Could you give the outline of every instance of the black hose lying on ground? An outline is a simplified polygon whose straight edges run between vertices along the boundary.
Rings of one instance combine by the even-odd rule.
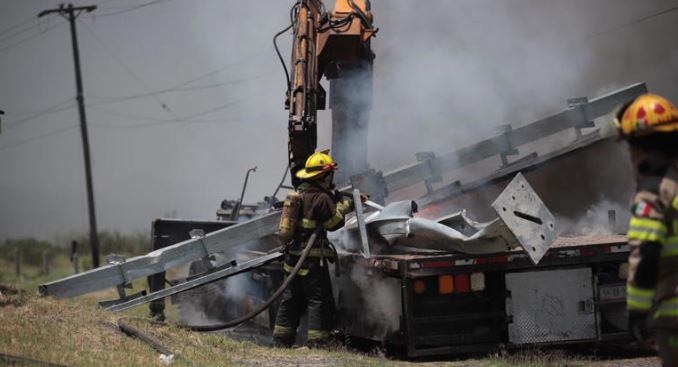
[[[184,325],[177,325],[180,327],[189,329],[195,331],[200,331],[204,332],[209,331],[216,331],[230,328],[238,325],[256,316],[260,313],[269,308],[271,304],[275,301],[290,284],[297,274],[303,264],[315,242],[317,237],[317,233],[313,233],[309,239],[297,262],[292,270],[281,286],[276,291],[261,307],[239,318],[221,324],[200,326]]]

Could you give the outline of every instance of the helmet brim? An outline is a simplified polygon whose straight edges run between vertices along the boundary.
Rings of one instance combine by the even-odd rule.
[[[305,168],[300,170],[296,172],[296,177],[302,179],[310,179],[318,176],[326,172],[320,171],[308,172]]]
[[[333,172],[339,169],[337,165],[333,165],[332,168],[323,170],[310,171],[310,172],[305,168],[301,169],[296,173],[296,177],[300,178],[301,179],[312,179],[320,176],[326,173]]]

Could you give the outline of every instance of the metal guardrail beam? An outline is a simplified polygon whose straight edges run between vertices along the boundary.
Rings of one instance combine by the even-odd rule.
[[[111,305],[112,306],[106,308],[111,311],[122,311],[139,305],[170,296],[174,294],[189,290],[214,281],[238,274],[256,268],[272,261],[277,260],[283,257],[285,253],[278,251],[272,253],[264,255],[248,261],[221,269],[181,283],[171,287],[126,301]]]
[[[567,109],[556,114],[521,127],[514,129],[443,156],[433,158],[427,161],[412,164],[384,174],[383,178],[390,193],[411,186],[453,170],[506,152],[521,146],[569,129],[581,127],[590,127],[590,122],[610,112],[617,106],[631,100],[639,95],[648,92],[645,83],[638,83]]]
[[[279,224],[280,212],[274,212],[250,221],[241,223],[209,233],[202,237],[190,239],[152,252],[146,255],[131,258],[120,264],[108,265],[39,286],[39,290],[42,295],[48,295],[58,297],[73,297],[106,288],[129,283],[135,279],[155,274],[228,249],[244,243],[274,234]]]
[[[603,139],[596,133],[592,133],[583,136],[574,143],[565,147],[541,156],[533,156],[497,170],[488,175],[476,180],[470,182],[462,183],[458,181],[435,190],[424,197],[417,199],[417,203],[423,207],[433,202],[453,197],[480,187],[494,180],[511,175],[541,164],[550,160],[570,153],[593,144]]]

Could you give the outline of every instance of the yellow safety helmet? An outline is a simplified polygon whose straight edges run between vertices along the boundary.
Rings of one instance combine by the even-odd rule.
[[[621,135],[625,138],[643,136],[658,133],[664,133],[678,131],[678,110],[675,105],[666,99],[656,94],[643,94],[635,99],[632,103],[620,108],[615,117],[615,124],[619,130]]]
[[[296,176],[301,179],[312,179],[324,173],[333,171],[337,168],[337,164],[329,154],[329,150],[321,152],[317,152],[313,154],[307,159],[305,164],[305,168],[300,170],[296,174]]]

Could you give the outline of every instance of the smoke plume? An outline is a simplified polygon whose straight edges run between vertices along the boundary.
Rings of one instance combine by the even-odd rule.
[[[271,46],[272,35],[289,24],[291,1],[225,2],[215,0],[196,2],[167,2],[107,17],[81,19],[99,37],[99,42],[84,28],[79,31],[87,103],[94,104],[165,89],[205,75],[185,88],[224,84],[218,87],[179,91],[88,108],[97,212],[101,229],[145,230],[152,219],[175,209],[184,218],[212,218],[221,199],[238,196],[246,168],[258,165],[260,169],[253,177],[245,201],[253,202],[272,192],[286,163],[287,114],[283,107],[285,88],[283,72]],[[606,0],[594,1],[468,0],[450,1],[372,0],[372,9],[379,32],[372,45],[375,52],[373,98],[368,130],[368,157],[371,168],[386,171],[415,161],[414,153],[427,150],[443,154],[489,135],[496,125],[511,123],[515,127],[564,108],[566,98],[595,95],[631,83],[647,81],[651,90],[678,100],[678,50],[673,46],[678,29],[675,12],[640,20],[674,6],[670,0]],[[54,232],[87,229],[84,177],[79,132],[75,129],[1,151],[0,160],[0,238],[32,235],[48,239]],[[5,127],[73,95],[72,58],[65,27],[56,27],[43,35],[2,53],[0,60],[0,84],[13,87],[0,91]],[[77,124],[75,109],[66,109],[24,123],[12,130],[3,129],[0,148]],[[11,25],[57,3],[9,2],[0,16],[0,23]],[[331,143],[331,111],[320,113],[318,148],[328,148]],[[282,36],[279,44],[288,61],[290,36]],[[138,78],[132,77],[110,54],[114,53]],[[178,118],[183,120],[171,123],[161,122]]]

